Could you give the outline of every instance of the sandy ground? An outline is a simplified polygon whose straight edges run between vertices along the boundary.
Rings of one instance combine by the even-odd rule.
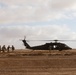
[[[47,51],[43,51],[39,50],[39,51],[34,50],[36,51],[28,50],[15,50],[17,51],[6,53],[8,52],[2,53],[0,53],[0,75],[76,75],[76,50],[60,51],[62,52],[56,51],[49,51],[51,52]]]

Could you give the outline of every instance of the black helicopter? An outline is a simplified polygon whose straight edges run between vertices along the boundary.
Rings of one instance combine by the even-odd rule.
[[[42,44],[44,45],[35,46],[31,47],[27,42],[28,41],[30,41],[28,40],[25,40],[25,38],[22,40],[21,40],[26,48],[34,50],[59,50],[59,51],[72,49],[72,48],[68,46],[64,43],[61,43],[57,41],[61,41],[63,40],[36,40],[38,41],[53,41],[55,42],[48,43]],[[31,41],[37,41],[35,40],[30,40]]]

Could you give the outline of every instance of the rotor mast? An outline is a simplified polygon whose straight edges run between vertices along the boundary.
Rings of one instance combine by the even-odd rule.
[[[55,42],[56,44],[58,40],[54,40]]]

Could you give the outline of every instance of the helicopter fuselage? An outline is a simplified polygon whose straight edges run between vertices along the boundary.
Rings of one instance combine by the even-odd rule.
[[[59,50],[60,51],[65,50],[72,49],[72,48],[63,43],[54,42],[48,43],[42,44],[44,45],[34,46],[33,47],[29,46],[29,44],[25,41],[27,40],[23,40],[21,41],[25,44],[23,45],[27,47],[26,48],[34,50]]]

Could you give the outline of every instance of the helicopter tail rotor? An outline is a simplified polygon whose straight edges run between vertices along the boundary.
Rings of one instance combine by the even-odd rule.
[[[24,36],[24,41],[26,38],[26,36]]]

